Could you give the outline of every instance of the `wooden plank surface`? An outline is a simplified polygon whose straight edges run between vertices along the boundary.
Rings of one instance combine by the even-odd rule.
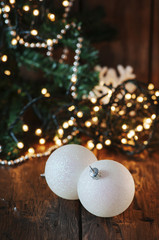
[[[20,240],[29,240],[53,240],[51,239],[64,240],[68,239],[70,240],[79,239],[79,201],[66,201],[54,195],[48,187],[44,178],[40,177],[40,174],[44,172],[45,160],[34,159],[14,168],[0,168],[0,240]]]
[[[80,205],[79,201],[70,201],[61,199],[54,195],[48,187],[44,178],[40,178],[40,173],[43,173],[46,159],[41,160],[37,159],[31,160],[15,168],[8,168],[0,167],[0,239],[5,240],[11,239],[16,240],[22,239],[27,240],[50,240],[54,239],[61,240],[99,240],[120,240],[136,240],[140,239],[149,240],[157,240],[159,236],[159,164],[158,160],[159,156],[159,151],[149,156],[145,153],[136,158],[128,157],[117,152],[109,152],[104,150],[97,156],[101,159],[112,159],[118,161],[127,167],[133,175],[135,181],[136,189],[135,197],[133,202],[127,210],[121,215],[111,218],[99,218],[89,213]]]
[[[116,0],[111,1],[95,0],[89,0],[85,1],[83,0],[83,9],[88,9],[97,7],[99,5],[103,7],[106,11],[106,15],[105,22],[112,25],[116,28],[118,33],[117,38],[113,41],[107,42],[105,41],[94,46],[99,49],[100,55],[100,60],[101,64],[111,67],[115,67],[119,64],[125,65],[131,65],[133,67],[138,79],[143,82],[148,82],[149,70],[149,51],[150,29],[151,7],[151,0],[143,0],[137,1],[131,0],[127,1],[123,0],[120,1]]]

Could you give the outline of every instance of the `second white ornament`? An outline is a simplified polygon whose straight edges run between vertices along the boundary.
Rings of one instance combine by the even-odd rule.
[[[78,184],[78,192],[79,198],[83,206],[91,213],[97,216],[102,217],[112,217],[117,215],[121,213],[127,209],[131,203],[133,199],[135,191],[135,187],[133,178],[128,169],[121,164],[115,161],[111,160],[101,160],[91,164],[91,167],[87,167],[82,173],[79,179]]]

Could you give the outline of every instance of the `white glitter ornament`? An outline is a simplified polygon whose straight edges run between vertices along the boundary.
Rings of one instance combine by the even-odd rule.
[[[101,160],[91,164],[91,167],[87,167],[82,173],[79,179],[78,184],[78,192],[79,198],[83,206],[91,213],[97,216],[102,217],[112,217],[117,215],[121,213],[127,209],[131,203],[133,199],[135,191],[135,187],[133,178],[129,171],[121,164],[117,162],[110,160]]]
[[[45,170],[45,177],[48,185],[53,192],[57,195],[65,199],[73,200],[78,199],[77,188],[77,183],[81,173],[87,166],[91,164],[95,161],[97,161],[97,159],[93,153],[91,151],[84,147],[80,145],[73,144],[69,144],[59,148],[52,153],[48,159],[46,163]]]

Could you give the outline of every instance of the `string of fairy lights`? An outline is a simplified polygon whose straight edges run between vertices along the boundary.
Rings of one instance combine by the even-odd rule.
[[[67,143],[81,133],[86,136],[86,145],[91,150],[95,148],[100,151],[104,147],[117,147],[121,146],[124,151],[131,154],[140,152],[148,146],[152,138],[158,116],[159,92],[151,82],[148,86],[148,89],[141,88],[136,82],[130,80],[132,83],[136,85],[137,90],[130,94],[126,89],[126,85],[129,81],[122,84],[115,88],[110,87],[109,93],[106,94],[101,97],[94,96],[89,99],[82,100],[79,102],[77,98],[76,86],[78,83],[78,68],[80,65],[80,58],[82,47],[83,38],[78,36],[77,40],[69,88],[67,93],[72,99],[72,103],[67,106],[64,106],[62,110],[70,113],[67,121],[58,122],[58,112],[52,116],[53,122],[56,126],[57,130],[56,135],[52,137],[53,145],[45,151],[36,154],[34,146],[29,147],[25,155],[13,160],[6,160],[0,159],[0,165],[15,165],[32,158],[47,156],[55,149],[60,146]],[[7,3],[3,0],[0,4],[0,11],[5,23],[10,28],[11,44],[15,48],[18,44],[28,48],[42,48],[46,49],[46,56],[51,57],[53,56],[54,46],[57,45],[67,32],[74,28],[80,31],[75,22],[67,23],[66,19],[73,4],[74,0],[67,1],[63,1],[62,4],[64,7],[63,20],[64,26],[54,38],[43,39],[39,34],[38,29],[34,28],[34,23],[31,29],[24,32],[17,32],[15,27],[11,24],[10,17],[10,11],[15,11],[16,1],[14,0],[9,0]],[[22,110],[10,127],[9,130],[10,135],[17,145],[17,148],[23,151],[25,144],[22,140],[18,140],[14,133],[14,128],[18,121],[20,121],[25,112],[32,104],[44,99],[48,100],[53,98],[47,88],[42,88],[41,91],[40,97],[31,100]],[[32,9],[30,5],[24,5],[20,8],[23,14],[30,13],[36,18],[40,13],[40,9],[36,8]],[[44,145],[48,142],[43,134],[43,128],[36,128],[33,134],[39,138],[39,145]],[[69,51],[67,47],[64,47],[59,62],[60,63],[67,59]],[[9,56],[5,53],[0,55],[1,63],[5,65],[7,63]],[[25,134],[30,131],[30,124],[22,123],[22,130]],[[56,20],[56,15],[50,11],[47,15],[48,20],[52,22]],[[102,104],[102,98],[109,95],[110,99],[109,104]],[[6,68],[3,73],[9,77],[12,75],[11,70]],[[34,41],[30,40],[29,36],[34,37]]]

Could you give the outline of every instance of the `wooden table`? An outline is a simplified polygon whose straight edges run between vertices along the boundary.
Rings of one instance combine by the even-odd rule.
[[[111,218],[100,218],[93,215],[86,211],[81,205],[79,201],[74,201],[64,200],[56,196],[49,188],[46,183],[45,179],[39,175],[44,172],[46,159],[34,159],[24,163],[16,167],[0,167],[0,239],[3,240],[87,240],[135,240],[159,240],[159,151],[149,155],[145,152],[136,158],[125,156],[118,152],[111,153],[105,150],[98,153],[98,159],[115,159],[127,167],[134,177],[136,188],[135,198],[129,208],[123,213],[118,216]]]

